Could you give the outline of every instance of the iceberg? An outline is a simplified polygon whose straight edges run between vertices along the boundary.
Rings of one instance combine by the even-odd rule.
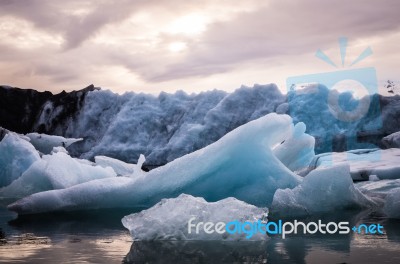
[[[7,186],[0,188],[0,197],[14,199],[24,197],[31,194],[43,191],[66,188],[78,184],[96,179],[101,179],[105,178],[116,177],[116,174],[113,169],[109,167],[105,168],[98,166],[94,166],[82,163],[78,160],[70,157],[69,155],[62,151],[58,151],[51,155],[45,155],[40,159],[36,161],[17,179]]]
[[[27,170],[32,164],[40,159],[39,153],[37,151],[28,141],[22,138],[17,134],[11,132],[6,134],[0,143],[0,187],[6,186],[21,176],[23,172]]]
[[[389,218],[393,218],[400,219],[400,188],[395,188],[387,195],[385,200],[384,211]]]
[[[9,113],[9,109],[17,107],[18,111],[0,117],[0,126],[19,133],[38,132],[70,138],[84,138],[83,141],[71,145],[68,149],[72,156],[93,160],[95,156],[107,156],[131,163],[136,163],[141,153],[146,156],[146,165],[163,165],[177,158],[209,145],[239,126],[272,112],[290,114],[295,123],[304,122],[307,127],[307,133],[316,139],[315,147],[317,153],[363,148],[372,148],[371,144],[360,144],[357,139],[382,147],[385,143],[380,140],[386,136],[400,130],[398,118],[400,114],[400,96],[384,96],[376,94],[370,95],[371,105],[381,107],[372,107],[364,117],[354,122],[341,122],[331,114],[327,101],[331,90],[321,85],[310,90],[304,89],[290,91],[284,96],[275,84],[257,85],[250,87],[243,86],[231,93],[216,90],[195,94],[187,94],[181,91],[172,94],[162,93],[158,96],[141,93],[125,93],[120,95],[107,90],[100,90],[92,85],[82,90],[54,95],[48,92],[43,93],[32,90],[16,89],[4,89],[0,85],[0,96],[5,99],[0,107],[4,113]],[[348,93],[339,94],[340,105],[347,109],[354,107],[359,103]]]
[[[174,198],[184,193],[203,198],[210,202],[217,201],[229,197],[233,197],[256,206],[270,206],[276,189],[293,188],[299,184],[301,179],[283,164],[273,153],[272,147],[276,146],[293,135],[293,126],[291,116],[272,113],[245,124],[230,132],[216,142],[202,149],[186,155],[136,178],[116,177],[96,180],[76,185],[65,189],[48,191],[31,195],[12,204],[7,208],[20,214],[61,210],[71,210],[105,208],[140,207],[150,207],[164,198]]]
[[[6,135],[12,131],[10,131],[0,126],[0,142],[5,136]]]
[[[382,141],[383,145],[388,148],[400,148],[400,131],[393,133],[383,138]]]
[[[359,182],[356,184],[360,191],[370,198],[374,200],[378,205],[378,207],[383,209],[383,213],[387,215],[390,218],[400,218],[399,212],[400,212],[399,202],[400,179],[396,179],[394,180],[389,180],[367,181]]]
[[[145,157],[141,154],[140,156],[137,164],[130,164],[119,160],[104,156],[96,156],[95,159],[95,163],[100,166],[106,168],[106,167],[110,167],[120,176],[137,177],[142,174],[145,173],[141,168],[143,164],[145,161]]]
[[[346,163],[350,165],[350,172],[353,180],[360,181],[367,181],[371,175],[375,175],[379,179],[396,179],[400,178],[400,166],[399,162],[400,156],[400,149],[393,148],[384,150],[378,149],[361,149],[338,153],[325,153],[317,155],[311,163],[315,167],[329,167],[333,165]]]
[[[332,212],[339,209],[358,208],[364,208],[372,206],[374,202],[362,194],[353,184],[348,165],[339,165],[328,168],[316,169],[309,173],[298,186],[292,189],[278,189],[275,193],[271,207],[271,215],[277,216],[294,217],[311,215],[315,213]]]
[[[387,194],[391,191],[396,188],[400,188],[400,179],[395,179],[397,180],[392,180],[364,181],[356,183],[356,185],[361,191],[369,196],[375,196],[386,197]]]
[[[227,232],[218,232],[206,233],[203,228],[199,228],[197,233],[194,227],[189,232],[189,221],[193,222],[193,225],[200,222],[211,222],[215,224],[219,222],[228,223],[232,221],[249,222],[265,221],[267,216],[267,208],[259,208],[231,197],[215,202],[208,202],[200,197],[195,197],[181,193],[177,198],[163,199],[158,203],[149,209],[123,217],[122,223],[130,232],[134,240],[236,240],[267,240],[267,235],[257,232],[247,239],[248,234],[244,233],[240,233],[231,234]]]
[[[54,147],[62,147],[66,148],[70,146],[72,144],[83,140],[83,138],[66,138],[59,136],[50,135],[35,133],[29,133],[25,135],[30,139],[30,143],[39,151],[44,154],[50,154]]]
[[[114,103],[110,99],[102,100],[107,92],[101,91],[94,91],[89,93],[85,100],[85,109],[80,114],[79,120],[85,122],[88,117],[99,119],[108,118],[103,120],[109,124],[100,124],[100,131],[92,123],[85,125],[79,125],[76,130],[71,131],[71,136],[80,135],[91,141],[91,147],[80,157],[89,159],[102,155],[119,159],[126,162],[135,163],[141,153],[146,156],[146,163],[152,165],[163,165],[177,158],[202,148],[218,140],[227,133],[241,125],[275,111],[276,107],[285,101],[285,96],[281,94],[277,86],[270,83],[270,85],[257,85],[253,88],[241,87],[231,94],[216,90],[195,94],[187,94],[181,90],[174,94],[162,93],[157,97],[146,94],[124,94],[125,101],[114,113],[108,112],[114,109]],[[100,108],[107,110],[104,114],[96,110]],[[110,120],[108,114],[113,114]],[[108,97],[115,97],[107,93]],[[103,125],[107,129],[102,129]]]
[[[304,123],[300,122],[295,125],[293,135],[275,148],[273,150],[274,155],[288,168],[295,172],[301,171],[307,169],[311,161],[314,159],[315,155],[314,149],[315,139],[311,136],[305,133],[306,129],[306,125]]]
[[[357,139],[357,135],[362,132],[363,134],[368,135],[381,129],[380,134],[391,129],[385,124],[394,121],[391,116],[384,115],[380,108],[380,96],[376,94],[367,95],[369,98],[358,100],[349,92],[340,93],[336,90],[332,90],[321,84],[311,85],[296,87],[288,92],[287,97],[289,105],[289,112],[295,122],[303,122],[307,125],[308,133],[316,138],[316,152],[320,153],[336,151],[344,151],[352,149],[367,148],[377,147],[366,143],[362,144]],[[369,107],[364,114],[350,122],[343,119],[344,117],[337,114],[341,112],[340,108],[348,113],[356,113],[355,109],[361,105],[361,100],[369,100]],[[338,99],[338,105],[333,105],[330,100],[332,96]]]

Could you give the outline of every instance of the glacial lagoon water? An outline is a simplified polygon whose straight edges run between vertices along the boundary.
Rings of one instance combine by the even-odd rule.
[[[352,224],[369,223],[379,223],[384,226],[385,235],[369,235],[352,233],[348,235],[291,235],[285,239],[276,236],[262,242],[252,241],[233,242],[213,241],[155,241],[147,242],[133,241],[128,231],[122,226],[120,219],[125,215],[132,213],[132,210],[121,210],[82,212],[66,214],[52,214],[20,217],[8,211],[3,204],[0,209],[0,263],[7,263],[400,263],[400,220],[390,220],[381,215],[367,211],[361,212],[350,211],[336,212],[330,215],[318,216],[303,221],[312,221],[317,218],[326,221],[348,221]]]

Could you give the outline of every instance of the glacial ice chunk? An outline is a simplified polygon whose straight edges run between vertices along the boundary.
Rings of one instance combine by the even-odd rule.
[[[356,185],[360,190],[361,191],[369,196],[375,196],[377,195],[383,197],[387,197],[385,196],[393,190],[393,189],[400,188],[400,179],[397,179],[393,180],[388,180],[368,181],[364,181],[356,183]]]
[[[290,169],[295,172],[306,169],[315,156],[314,147],[315,143],[315,139],[311,136],[305,133],[306,127],[304,123],[300,122],[295,125],[293,135],[275,148],[274,147],[273,153],[284,165]]]
[[[146,210],[126,216],[122,219],[122,223],[130,232],[134,240],[248,240],[267,240],[267,235],[257,232],[247,239],[246,239],[247,233],[233,234],[226,232],[217,233],[214,229],[212,233],[206,233],[203,228],[199,228],[198,234],[193,226],[189,232],[188,223],[190,219],[192,224],[211,222],[215,224],[219,222],[228,223],[232,221],[249,222],[256,222],[259,220],[266,220],[268,210],[265,208],[260,208],[246,203],[231,197],[215,202],[208,202],[200,197],[195,197],[181,193],[177,198],[163,199],[158,203],[152,207]]]
[[[95,159],[95,163],[103,167],[111,167],[119,176],[123,176],[138,177],[140,174],[145,173],[141,168],[143,164],[145,161],[145,157],[141,154],[140,156],[137,164],[132,164],[126,163],[117,159],[112,158],[104,156],[96,156]]]
[[[375,175],[380,179],[396,179],[400,178],[400,166],[399,162],[400,158],[400,149],[396,148],[390,149],[361,149],[338,153],[325,153],[317,155],[314,159],[315,166],[320,168],[329,167],[333,165],[347,163],[350,165],[350,172],[353,180],[361,180],[368,181],[370,175]]]
[[[390,219],[391,218],[395,218],[400,219],[400,188],[394,188],[386,197],[385,202],[384,211]]]
[[[116,177],[116,174],[111,167],[106,168],[84,164],[73,158],[63,152],[57,152],[51,155],[44,155],[41,160],[37,161],[31,166],[17,179],[7,186],[0,188],[0,197],[13,198],[20,198],[35,193],[49,190],[66,188],[77,184],[90,181],[96,179],[101,179],[105,178]]]
[[[371,206],[373,202],[362,194],[354,185],[351,178],[348,164],[344,164],[328,168],[313,170],[303,179],[302,183],[293,189],[278,189],[275,193],[271,207],[271,214],[282,216],[303,216],[310,215],[321,212],[332,212],[337,209],[360,208]]]
[[[388,148],[400,148],[400,131],[393,133],[387,136],[382,139],[382,143]]]
[[[25,135],[30,139],[31,144],[38,150],[44,154],[50,154],[54,147],[61,147],[59,146],[66,148],[72,144],[83,140],[82,138],[66,138],[59,136],[50,135],[34,133],[30,133]]]
[[[378,176],[376,175],[369,175],[369,181],[379,181],[380,180]]]
[[[400,179],[393,180],[386,180],[368,181],[364,181],[356,183],[356,185],[360,191],[368,197],[372,199],[377,203],[379,208],[383,208],[387,215],[391,215],[396,214],[396,212],[392,212],[389,208],[395,208],[395,201],[391,199],[396,195],[391,193],[397,192],[395,191],[400,189]],[[385,209],[385,205],[388,209],[387,210]]]
[[[50,154],[54,154],[60,152],[62,152],[66,154],[69,154],[67,150],[63,147],[54,147]]]
[[[10,132],[5,135],[3,139],[0,143],[0,187],[7,186],[13,181],[21,176],[23,172],[27,170],[34,162],[40,159],[39,153],[37,151],[29,142],[23,139],[18,135],[14,133]]]
[[[76,185],[66,189],[49,191],[45,193],[35,194],[24,198],[9,206],[9,209],[22,214],[58,210],[69,210],[103,208],[139,207],[137,206],[149,207],[157,203],[163,198],[171,198],[176,197],[183,193],[201,197],[210,202],[220,200],[229,197],[234,197],[247,203],[259,206],[267,206],[271,203],[275,191],[280,188],[293,188],[299,184],[301,178],[288,169],[272,152],[272,147],[292,136],[293,128],[292,119],[287,115],[279,115],[272,113],[243,125],[232,131],[216,142],[204,148],[177,159],[164,166],[155,169],[137,178],[118,177],[98,180]],[[43,204],[46,199],[50,200]]]

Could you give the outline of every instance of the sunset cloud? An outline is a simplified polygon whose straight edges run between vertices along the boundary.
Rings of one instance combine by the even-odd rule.
[[[80,89],[90,83],[119,92],[132,91],[157,93],[162,90],[171,91],[182,89],[192,92],[217,88],[230,90],[246,84],[275,82],[282,87],[286,77],[296,74],[305,74],[333,70],[315,58],[314,53],[319,47],[338,60],[337,39],[343,35],[349,38],[349,56],[356,57],[366,46],[371,46],[375,54],[361,66],[376,66],[381,81],[389,78],[399,81],[399,72],[395,65],[400,59],[400,52],[397,47],[400,40],[400,17],[398,13],[400,3],[395,0],[373,1],[337,1],[333,2],[312,0],[296,1],[230,1],[189,1],[179,0],[165,1],[145,0],[103,1],[14,1],[0,0],[0,83],[53,91]]]

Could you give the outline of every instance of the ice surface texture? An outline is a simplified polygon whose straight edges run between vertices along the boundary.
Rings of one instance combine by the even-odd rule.
[[[122,223],[130,232],[134,240],[248,240],[245,233],[239,234],[230,234],[226,232],[222,234],[215,232],[211,234],[205,233],[203,228],[199,228],[199,232],[197,235],[194,227],[189,234],[188,230],[188,220],[195,216],[194,224],[201,222],[211,222],[215,224],[219,222],[227,223],[236,220],[242,222],[248,221],[253,222],[266,219],[267,213],[267,208],[261,208],[254,206],[233,198],[228,198],[215,202],[209,203],[202,198],[194,197],[186,194],[182,194],[176,198],[164,199],[149,209],[126,216],[122,219]],[[256,233],[249,240],[265,240],[268,236]]]
[[[354,150],[346,152],[336,153],[325,153],[317,155],[311,163],[318,167],[329,167],[333,165],[346,163],[350,164],[350,170],[353,180],[368,180],[370,175],[374,175],[380,179],[396,179],[400,178],[400,149],[396,148],[383,150],[377,149],[366,149]]]
[[[17,179],[7,186],[0,188],[0,197],[7,198],[21,198],[34,193],[50,190],[66,188],[77,184],[90,181],[96,179],[114,177],[117,175],[111,167],[104,168],[99,166],[94,166],[80,162],[76,159],[72,158],[67,154],[62,152],[58,152],[51,155],[45,155],[34,163]]]
[[[300,216],[311,215],[315,213],[326,212],[333,212],[336,210],[352,208],[360,208],[372,206],[373,202],[362,194],[353,184],[350,174],[349,165],[338,165],[328,168],[312,170],[303,180],[302,183],[293,189],[278,189],[275,193],[271,207],[271,213],[277,216],[293,217]]]
[[[400,96],[385,97],[378,95],[371,95],[371,101],[376,105],[380,105],[380,109],[374,108],[364,117],[354,122],[339,122],[328,109],[327,100],[329,90],[322,86],[310,93],[289,92],[288,96],[282,94],[274,84],[249,87],[242,87],[231,93],[216,90],[190,95],[181,91],[174,94],[162,93],[158,96],[130,93],[120,95],[90,86],[83,90],[53,95],[47,92],[41,93],[31,90],[11,89],[0,86],[0,93],[5,102],[13,103],[0,105],[0,110],[6,113],[13,110],[10,114],[0,116],[0,125],[8,129],[25,133],[33,131],[71,138],[84,138],[83,142],[78,142],[68,148],[72,156],[92,159],[96,156],[104,155],[130,163],[137,163],[140,153],[146,156],[146,165],[161,165],[213,143],[228,132],[243,124],[272,112],[287,113],[293,117],[294,123],[303,122],[307,125],[307,133],[316,138],[316,153],[362,148],[372,148],[371,144],[360,144],[356,139],[356,135],[366,141],[382,147],[381,139],[385,136],[400,130]],[[340,95],[340,104],[352,108],[358,103],[349,93]]]
[[[398,132],[396,132],[387,136],[382,139],[382,143],[388,148],[400,148],[400,131]]]
[[[300,122],[295,125],[293,135],[289,138],[288,138],[281,144],[274,148],[273,152],[276,157],[286,166],[293,171],[301,171],[307,169],[310,163],[313,159],[315,157],[314,148],[315,141],[313,137],[305,133],[306,127],[304,123]]]
[[[162,93],[158,96],[129,93],[117,95],[107,91],[92,91],[88,93],[77,116],[66,123],[60,123],[52,133],[74,138],[84,137],[84,142],[75,144],[70,147],[71,154],[91,159],[100,155],[112,157],[130,163],[137,163],[140,154],[145,154],[147,165],[161,165],[213,143],[228,132],[243,124],[272,112],[285,113],[292,115],[295,124],[303,121],[307,127],[307,133],[316,138],[316,153],[362,148],[373,148],[371,144],[362,144],[357,141],[358,134],[376,145],[382,144],[380,140],[383,136],[400,130],[400,126],[396,118],[400,113],[399,97],[384,97],[377,95],[371,95],[372,105],[381,105],[381,109],[373,108],[362,118],[353,122],[343,122],[334,117],[330,111],[327,102],[329,91],[326,87],[321,86],[313,93],[282,95],[276,85],[256,85],[252,88],[242,87],[231,93],[216,90],[190,95],[183,92],[172,94]],[[341,103],[351,109],[358,102],[349,94],[342,94]]]
[[[136,178],[117,177],[93,181],[73,186],[69,188],[39,193],[24,198],[9,206],[10,209],[20,213],[30,213],[57,210],[70,210],[83,209],[152,206],[164,198],[172,198],[184,193],[204,198],[208,201],[216,201],[228,197],[234,197],[248,203],[258,206],[268,206],[272,201],[273,195],[278,188],[292,188],[298,185],[300,178],[285,166],[274,154],[271,148],[292,137],[293,133],[292,119],[286,115],[279,115],[272,113],[239,127],[211,145],[175,160],[165,165]],[[283,150],[280,157],[287,157]],[[301,151],[301,147],[295,149]]]
[[[141,170],[141,168],[145,160],[145,156],[141,155],[140,156],[137,164],[130,164],[119,160],[104,156],[96,156],[95,159],[95,163],[105,168],[110,167],[120,176],[134,177],[138,177],[145,172]]]
[[[81,138],[76,139],[74,138],[66,138],[59,136],[48,135],[44,134],[33,133],[29,133],[25,135],[30,139],[30,143],[39,151],[44,154],[50,154],[54,147],[62,147],[66,148],[70,146],[72,144],[84,140]]]
[[[384,210],[388,217],[400,219],[400,188],[395,188],[387,195],[385,203]]]
[[[241,125],[275,111],[278,106],[285,102],[286,98],[280,92],[276,85],[257,85],[252,88],[243,87],[230,94],[217,90],[189,95],[181,91],[174,94],[162,93],[158,96],[130,93],[119,95],[106,91],[92,91],[86,95],[82,108],[75,119],[71,119],[67,124],[59,124],[54,133],[70,137],[85,138],[84,142],[72,145],[69,150],[71,154],[82,155],[81,157],[90,159],[102,155],[115,158],[130,163],[136,163],[141,153],[146,157],[146,164],[155,165],[161,165],[213,143],[230,131]]]
[[[23,172],[29,168],[34,162],[40,160],[39,154],[35,148],[27,141],[23,139],[15,133],[7,133],[4,137],[0,144],[0,187],[7,186],[13,181],[21,176]]]

